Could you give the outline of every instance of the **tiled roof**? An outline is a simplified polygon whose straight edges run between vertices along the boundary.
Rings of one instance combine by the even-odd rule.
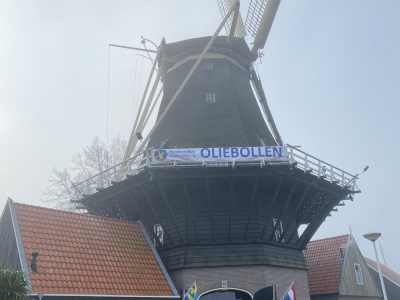
[[[340,279],[342,273],[343,259],[341,259],[341,255],[340,248],[344,256],[348,239],[348,235],[341,236],[335,237],[312,241],[307,245],[307,250],[303,251],[307,262],[311,266],[307,273],[309,284],[310,295],[333,294],[338,294]]]
[[[399,286],[400,286],[400,275],[386,266],[381,264],[380,265],[380,266],[382,273],[383,277],[384,276]],[[366,257],[364,257],[365,262],[372,268],[378,272],[378,269],[377,262],[373,260]]]
[[[28,266],[30,266],[33,251],[39,253],[37,260],[37,274],[30,274],[33,293],[38,292],[54,294],[89,294],[174,296],[173,292],[145,237],[138,223],[81,214],[15,203],[15,208]]]

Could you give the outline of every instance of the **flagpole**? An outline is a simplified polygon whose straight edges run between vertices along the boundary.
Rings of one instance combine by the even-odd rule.
[[[283,300],[285,296],[286,296],[293,285],[294,284],[294,280],[290,285],[289,287],[284,294],[280,300]]]
[[[194,282],[191,286],[184,295],[183,300],[189,299],[187,300],[198,300],[198,295],[197,284],[195,280]],[[194,292],[194,294],[191,294],[191,292]]]

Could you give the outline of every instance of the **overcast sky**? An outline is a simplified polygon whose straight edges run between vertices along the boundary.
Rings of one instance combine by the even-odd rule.
[[[400,160],[396,154],[400,144],[399,138],[400,120],[399,112],[400,78],[400,2],[395,0],[282,0],[258,69],[272,113],[284,142],[302,146],[302,150],[353,174],[360,173],[367,164],[370,168],[357,183],[362,192],[327,219],[316,234],[314,239],[347,234],[350,226],[363,255],[374,258],[372,244],[361,237],[370,230],[382,232],[381,242],[387,255],[388,266],[400,272],[400,258],[397,253],[400,246],[399,196],[398,198]],[[213,35],[221,20],[216,0],[193,1],[151,0],[111,1],[51,0],[0,0],[0,211],[4,206],[8,197],[17,202],[45,206],[40,200],[53,166],[68,167],[72,156],[90,143],[96,135],[106,140],[107,132],[108,52],[110,43],[139,47],[142,35],[158,44],[164,36],[168,43],[190,38]],[[150,62],[131,50],[110,48],[110,70],[108,126],[110,138],[119,134],[128,138],[131,130],[132,110],[146,82]],[[245,19],[247,11],[247,1],[242,1],[241,13]]]

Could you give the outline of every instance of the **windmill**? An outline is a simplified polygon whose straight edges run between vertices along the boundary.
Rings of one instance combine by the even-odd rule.
[[[91,214],[134,221],[141,220],[176,287],[182,289],[188,288],[196,279],[203,300],[218,298],[250,300],[254,294],[267,286],[276,286],[277,295],[282,295],[294,280],[299,299],[309,299],[306,262],[302,252],[313,235],[332,211],[359,192],[356,182],[357,177],[294,147],[283,143],[270,112],[262,86],[253,66],[258,57],[258,51],[264,47],[280,2],[276,0],[251,1],[244,25],[239,12],[240,2],[218,0],[223,19],[213,36],[196,38],[167,44],[164,38],[156,50],[145,50],[156,54],[149,79],[145,89],[123,162],[76,185],[76,203]],[[159,111],[154,125],[145,135],[144,130],[160,98]],[[272,151],[285,151],[286,161],[270,159]],[[243,37],[248,33],[255,37],[251,49]],[[192,153],[207,153],[202,160],[191,160]],[[240,152],[243,158],[251,156],[251,160],[237,160],[232,158]],[[227,30],[227,36],[219,35],[224,26]],[[299,226],[304,226],[305,230],[299,235]]]

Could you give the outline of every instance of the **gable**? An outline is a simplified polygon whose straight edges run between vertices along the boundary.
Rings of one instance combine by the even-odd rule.
[[[373,278],[370,273],[361,253],[353,237],[351,235],[348,242],[348,248],[346,254],[345,260],[342,273],[342,279],[340,283],[339,292],[340,296],[356,296],[375,297],[379,297],[380,293]],[[356,264],[358,266],[362,277],[362,283],[357,283],[356,268]]]
[[[11,211],[9,203],[8,202],[3,211],[2,215],[0,219],[0,265],[5,266],[3,267],[11,268],[15,270],[19,270],[21,268],[21,264],[15,235],[14,228],[12,220]]]

